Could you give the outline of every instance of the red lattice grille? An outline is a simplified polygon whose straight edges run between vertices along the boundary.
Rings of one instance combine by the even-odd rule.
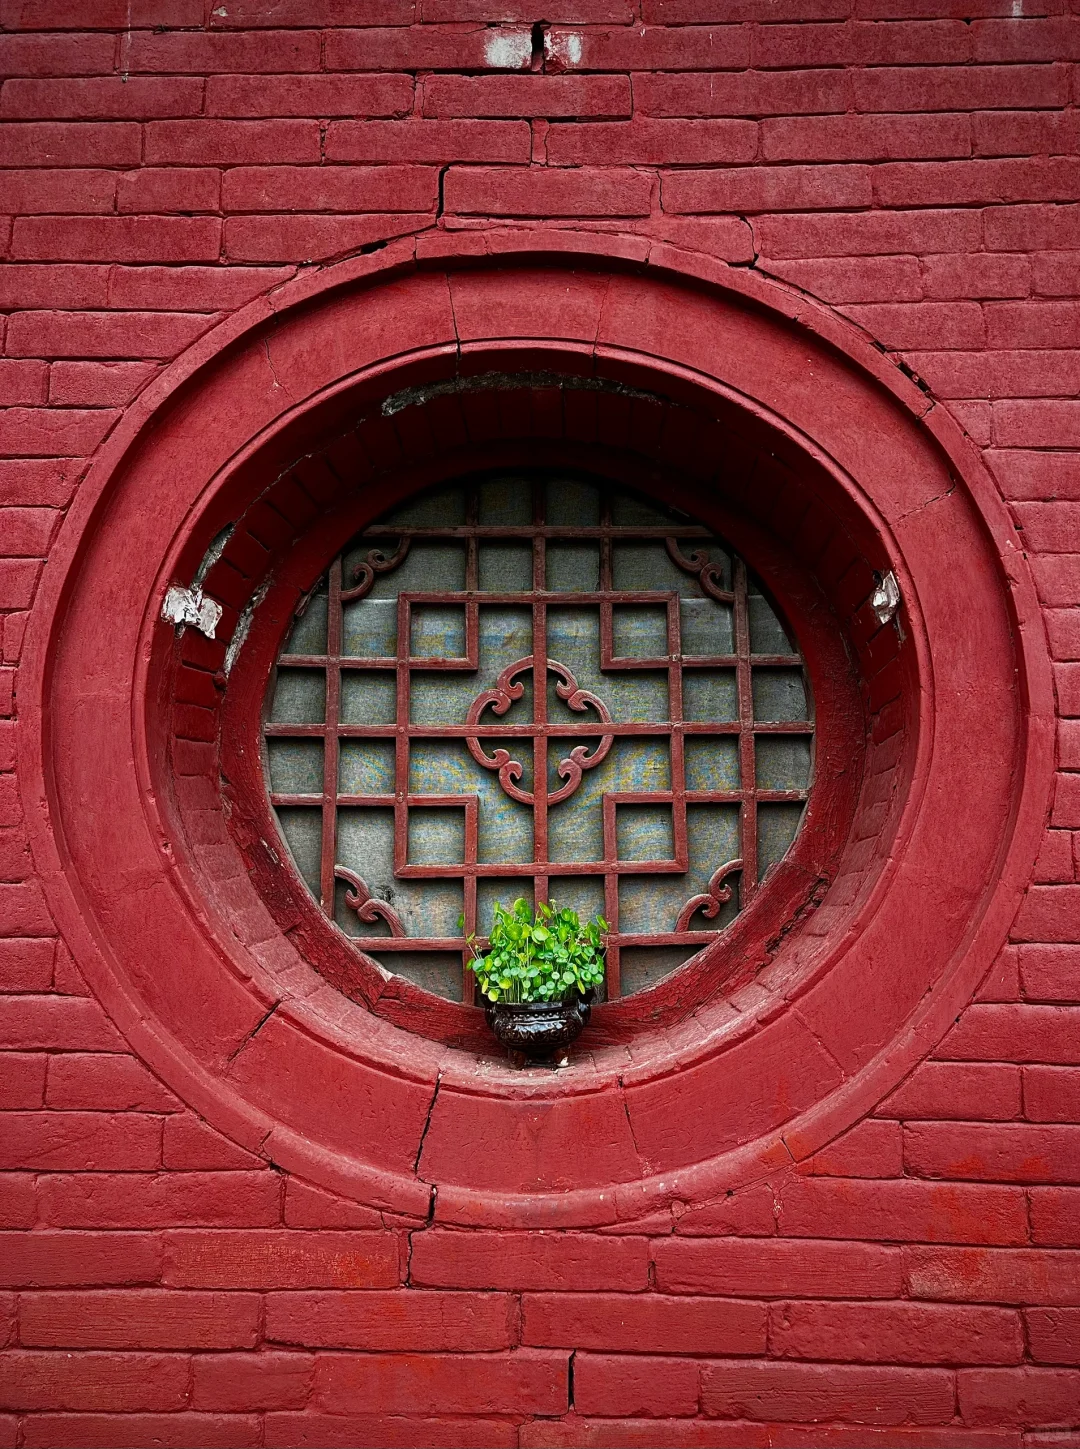
[[[809,789],[812,726],[801,659],[742,561],[707,529],[622,490],[555,475],[474,479],[400,508],[347,547],[300,613],[283,656],[266,731],[272,801],[299,869],[325,912],[375,958],[446,995],[458,995],[465,947],[456,919],[483,935],[494,899],[523,894],[602,913],[611,925],[607,986],[610,997],[646,985],[710,942],[753,897],[766,870],[790,845]]]

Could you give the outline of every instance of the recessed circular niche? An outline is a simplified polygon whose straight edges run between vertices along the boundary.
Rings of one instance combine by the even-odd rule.
[[[234,1139],[335,1190],[413,1212],[435,1207],[444,1220],[519,1224],[612,1222],[676,1197],[701,1198],[805,1155],[863,1114],[942,1033],[998,950],[1030,868],[1049,779],[1047,670],[1040,637],[1024,625],[1034,600],[1005,519],[973,461],[924,399],[825,313],[796,326],[783,290],[717,273],[711,284],[609,259],[539,255],[522,239],[498,266],[383,256],[254,310],[197,348],[129,417],[82,493],[31,629],[27,710],[48,726],[26,802],[50,902],[89,980],[131,1042],[182,1096]],[[331,639],[304,654],[286,640],[301,605],[353,539],[419,499],[524,470],[665,510],[725,544],[716,589],[735,603],[737,559],[792,648],[761,669],[806,671],[804,726],[814,726],[813,776],[776,785],[805,815],[716,938],[675,969],[599,1006],[574,1066],[560,1073],[516,1073],[492,1051],[477,1009],[385,967],[344,929],[321,856],[311,890],[285,861],[275,811],[286,797],[320,794],[320,841],[339,808],[405,813],[430,791],[368,759],[357,771],[385,770],[379,788],[339,789],[329,790],[324,743],[321,790],[266,787],[264,725],[291,723],[262,715],[277,669],[327,673]],[[660,649],[653,608],[670,620],[684,594],[619,601],[596,588],[597,670],[586,689],[621,726],[620,707],[596,680],[734,672],[739,703],[739,643],[686,665],[687,647]],[[457,659],[481,664],[480,591],[425,570],[419,587],[387,592],[396,612],[439,608],[393,652],[348,655],[406,679],[414,660]],[[525,659],[534,688],[583,687],[581,670],[548,650],[565,674],[539,669],[537,633],[497,670],[454,669],[464,720],[450,719],[476,771],[499,786],[495,735],[470,743],[471,710]],[[626,835],[630,855],[652,831],[680,865],[679,809],[748,805],[745,774],[698,801],[671,774],[672,720],[643,719],[664,729],[669,776],[626,809],[660,808]],[[536,769],[548,765],[546,804],[572,779],[571,756],[536,731],[535,709],[525,731],[535,772],[505,775],[537,819]],[[195,582],[224,608],[216,639],[160,621],[166,589]],[[752,644],[735,722],[714,702],[697,725],[727,726],[757,773]],[[546,572],[502,601],[533,616],[552,605]],[[874,592],[889,573],[899,585],[900,612],[883,622]],[[553,543],[605,546],[602,536],[536,540],[534,517],[524,524],[534,559]],[[385,739],[398,749],[412,708],[396,699]],[[592,721],[578,788],[607,721],[582,695]],[[618,820],[612,850],[577,864],[618,862]],[[618,895],[621,872],[596,872]],[[666,552],[676,576],[701,580]],[[643,611],[615,625],[615,606]],[[409,864],[408,821],[397,854]]]

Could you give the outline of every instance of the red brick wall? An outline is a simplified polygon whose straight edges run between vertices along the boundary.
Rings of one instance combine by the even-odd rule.
[[[0,1041],[0,1332],[0,1445],[1040,1445],[1080,1443],[1080,911],[1075,829],[1080,828],[1080,145],[1080,15],[1055,0],[544,0],[545,31],[513,0],[0,0],[0,247],[0,404]],[[1052,818],[1013,941],[947,1038],[878,1111],[801,1168],[703,1206],[592,1234],[458,1232],[401,1219],[331,1197],[234,1146],[188,1111],[131,1053],[85,986],[49,917],[26,844],[15,773],[20,646],[43,561],[93,452],[161,367],[229,312],[304,269],[405,234],[527,221],[558,227],[646,234],[782,279],[835,306],[946,405],[984,455],[1029,549],[1057,674],[1060,772]]]

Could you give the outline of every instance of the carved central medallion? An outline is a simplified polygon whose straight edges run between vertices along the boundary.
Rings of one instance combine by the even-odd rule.
[[[510,665],[501,672],[494,687],[479,694],[468,711],[467,725],[481,724],[484,710],[490,707],[494,715],[504,715],[524,694],[524,684],[519,676],[537,674],[538,667],[531,655]],[[569,798],[578,787],[584,771],[600,763],[610,751],[614,736],[606,732],[590,752],[588,744],[577,745],[557,766],[557,774],[565,783],[555,791],[545,790],[547,806],[552,806]],[[474,759],[485,768],[498,771],[499,784],[511,799],[530,806],[536,803],[534,794],[514,783],[522,778],[524,766],[503,747],[497,747],[492,755],[487,754],[477,736],[467,736],[467,745]],[[595,709],[601,723],[611,724],[611,716],[604,702],[595,694],[579,687],[572,672],[562,664],[550,659],[539,665],[539,672],[556,676],[556,695],[572,710],[579,712]],[[534,712],[532,739],[543,740],[556,732],[544,721],[536,721]],[[544,699],[546,679],[542,677],[535,692],[536,699]]]

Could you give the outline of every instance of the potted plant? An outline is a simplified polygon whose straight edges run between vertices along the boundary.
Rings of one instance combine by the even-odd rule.
[[[565,1065],[567,1049],[587,1023],[596,988],[603,982],[606,923],[601,916],[583,925],[575,911],[541,902],[534,913],[525,899],[517,899],[508,910],[496,903],[487,950],[480,950],[475,936],[466,937],[472,953],[471,967],[479,983],[489,1024],[495,1035],[518,1063],[537,1062]]]

